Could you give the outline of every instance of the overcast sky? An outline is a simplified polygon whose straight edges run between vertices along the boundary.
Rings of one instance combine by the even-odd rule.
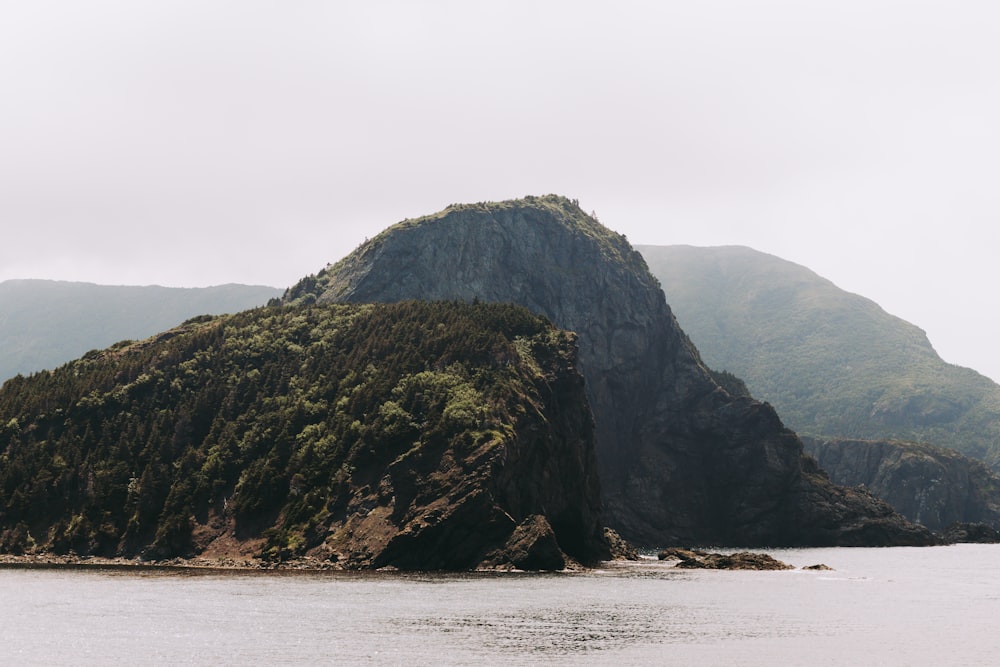
[[[458,203],[554,192],[578,199],[605,224],[642,244],[746,245],[800,263],[925,329],[943,358],[1000,379],[1000,318],[995,293],[1000,227],[1000,4],[990,0],[719,0],[636,2],[433,2],[35,0],[2,3],[0,23],[0,279],[33,277],[121,284],[192,286],[237,282],[286,286],[336,260],[387,225]]]

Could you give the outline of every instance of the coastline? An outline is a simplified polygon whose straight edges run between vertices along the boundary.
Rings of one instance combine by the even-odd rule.
[[[200,572],[238,572],[369,574],[373,573],[400,574],[571,574],[600,568],[590,568],[574,562],[569,563],[563,570],[527,571],[507,566],[482,568],[470,570],[403,570],[390,566],[376,569],[348,568],[331,561],[305,557],[285,561],[273,562],[241,555],[233,557],[224,556],[212,557],[173,558],[162,560],[148,560],[137,558],[66,555],[42,553],[20,555],[0,554],[0,570],[59,569],[87,569],[151,571],[162,570]]]
[[[259,559],[242,556],[209,558],[210,557],[175,558],[163,560],[146,560],[138,558],[85,556],[46,553],[20,555],[0,554],[0,569],[85,569],[89,568],[159,570],[167,569],[182,570],[270,571],[348,571],[334,563],[309,558],[278,562],[269,562]]]
[[[280,572],[393,573],[406,572],[391,566],[375,569],[347,568],[335,562],[306,556],[289,560],[272,562],[244,555],[228,556],[224,555],[148,560],[139,558],[84,556],[72,554],[36,553],[19,555],[0,554],[0,569],[101,569],[250,572]],[[659,552],[657,556],[610,559],[590,568],[570,560],[564,569],[535,571],[534,573],[576,573],[603,569],[613,564],[639,561],[658,563],[670,568],[685,569],[748,570],[785,570],[797,568],[760,552],[713,553],[696,550],[671,548]],[[439,571],[443,573],[519,573],[526,572],[508,565],[501,567],[487,567],[464,571]],[[801,569],[830,569],[822,563]]]

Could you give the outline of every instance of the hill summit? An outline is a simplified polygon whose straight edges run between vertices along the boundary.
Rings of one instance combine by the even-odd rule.
[[[579,335],[579,363],[596,424],[598,465],[608,523],[628,538],[642,544],[817,545],[913,544],[930,542],[930,533],[907,522],[884,503],[862,491],[845,489],[832,484],[769,405],[723,390],[678,325],[646,263],[622,235],[609,230],[565,197],[552,195],[509,201],[450,206],[437,214],[401,222],[363,244],[346,258],[289,288],[284,303],[390,302],[414,299],[510,302],[522,305]]]

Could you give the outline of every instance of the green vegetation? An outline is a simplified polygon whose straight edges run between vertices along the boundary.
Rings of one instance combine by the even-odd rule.
[[[683,246],[648,246],[639,248],[663,286],[669,305],[709,366],[726,369],[744,379],[755,397],[772,403],[785,423],[794,430],[811,436],[909,440],[949,447],[998,467],[1000,463],[1000,386],[972,370],[945,363],[935,352],[921,329],[888,314],[870,300],[844,291],[805,268],[743,247],[698,248]]]
[[[730,372],[724,370],[719,371],[708,369],[709,373],[718,385],[724,389],[731,395],[735,397],[751,397],[749,390],[742,379]]]
[[[105,347],[119,340],[145,338],[198,314],[236,312],[262,305],[282,292],[274,288],[239,285],[228,285],[206,288],[170,288],[154,286],[112,286],[40,280],[11,280],[0,283],[0,383],[13,376],[56,367],[80,356],[89,350]]]
[[[408,302],[393,305],[270,307],[222,317],[199,317],[151,339],[92,352],[60,368],[10,380],[0,391],[0,550],[15,553],[35,549],[105,555],[139,555],[158,558],[198,553],[198,527],[230,521],[238,537],[264,537],[261,556],[278,560],[298,555],[323,540],[329,521],[343,514],[355,488],[375,484],[392,462],[496,446],[510,438],[520,415],[537,405],[538,357],[572,351],[571,336],[523,309],[511,305]]]

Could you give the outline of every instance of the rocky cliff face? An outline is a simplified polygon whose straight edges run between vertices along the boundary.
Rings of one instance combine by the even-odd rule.
[[[692,544],[770,545],[883,544],[922,543],[931,539],[928,533],[912,526],[869,495],[836,487],[803,456],[800,441],[782,425],[771,406],[728,394],[712,378],[674,318],[655,279],[624,237],[609,231],[565,198],[549,196],[506,202],[451,207],[438,214],[398,224],[363,245],[345,259],[289,289],[285,302],[384,302],[411,299],[449,299],[516,302],[579,334],[579,362],[596,422],[598,454],[606,513],[609,523],[629,539],[648,545]]]
[[[950,450],[926,445],[882,440],[877,441],[803,438],[806,449],[830,475],[836,483],[850,486],[863,485],[906,517],[936,532],[942,532],[955,523],[984,524],[1000,529],[1000,479],[982,462],[970,459]]]
[[[523,360],[532,364],[534,382],[524,401],[516,397],[489,421],[507,423],[514,428],[506,435],[462,436],[431,446],[416,443],[404,454],[378,449],[372,459],[356,464],[347,493],[350,500],[331,525],[329,536],[317,553],[352,568],[392,566],[412,570],[459,570],[477,567],[513,567],[527,570],[564,568],[567,556],[588,564],[611,557],[603,531],[592,418],[586,399],[582,378],[575,367],[575,336],[560,332],[547,341],[537,339],[530,343],[532,354]]]

